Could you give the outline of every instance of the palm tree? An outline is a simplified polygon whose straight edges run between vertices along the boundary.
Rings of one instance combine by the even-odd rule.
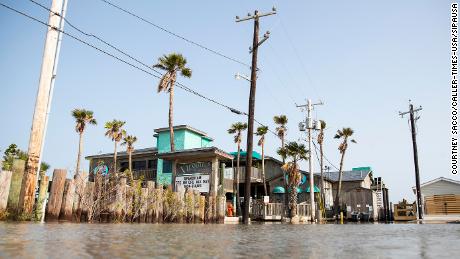
[[[287,127],[288,119],[286,115],[281,115],[277,116],[274,116],[273,119],[276,125],[277,125],[276,130],[277,134],[281,141],[281,148],[284,148],[285,144],[285,136],[287,131]],[[284,188],[286,191],[287,189],[286,172],[284,171],[283,170]],[[288,206],[288,198],[287,194],[285,194],[284,205],[285,208],[289,207]],[[283,159],[283,165],[285,162],[285,158],[281,158]],[[285,214],[287,214],[286,212],[285,210]]]
[[[169,92],[169,119],[170,141],[170,145],[171,151],[175,151],[174,139],[173,124],[173,109],[174,91],[174,87],[176,80],[178,71],[183,76],[189,78],[192,76],[192,70],[186,66],[187,60],[181,54],[173,53],[163,56],[158,59],[158,63],[152,67],[157,68],[167,71],[161,78],[158,85],[157,92],[159,93],[162,91]]]
[[[276,129],[278,137],[281,139],[281,147],[283,148],[285,145],[285,136],[287,131],[287,127],[286,126],[288,122],[286,115],[281,115],[277,116],[274,116],[274,121],[278,126]]]
[[[266,184],[264,160],[265,160],[264,151],[265,140],[265,136],[268,131],[268,127],[266,126],[261,126],[257,128],[256,135],[261,137],[260,138],[258,142],[258,145],[261,146],[262,160],[262,174],[264,190],[264,195],[266,196],[268,195],[267,190]]]
[[[130,178],[131,183],[133,179],[132,178],[133,173],[132,170],[132,153],[134,150],[134,144],[137,140],[137,137],[132,135],[128,135],[123,138],[123,143],[122,141],[121,145],[126,145],[126,150],[128,154],[128,159],[130,176],[131,180]]]
[[[83,134],[87,124],[93,125],[97,125],[97,122],[93,115],[93,111],[82,109],[75,109],[72,111],[72,115],[75,120],[76,124],[75,129],[76,131],[79,135],[79,143],[76,168],[75,177],[80,173],[80,166],[81,156],[83,149]]]
[[[323,175],[324,167],[323,163],[324,163],[323,149],[324,137],[324,131],[326,127],[326,122],[322,120],[320,120],[320,131],[317,138],[317,141],[320,147],[320,170],[321,174],[320,193],[321,198],[320,200],[322,205],[321,208],[323,212],[324,206],[325,201],[324,192],[324,179]]]
[[[291,219],[297,215],[296,205],[297,207],[297,188],[300,183],[301,179],[301,174],[299,169],[298,162],[308,159],[308,152],[304,144],[300,144],[296,142],[288,142],[286,146],[282,148],[278,149],[278,154],[285,160],[290,157],[291,161],[283,163],[282,169],[288,173],[288,183],[289,203],[290,213]]]
[[[113,161],[114,159],[113,170],[114,174],[117,174],[117,146],[118,142],[122,140],[123,136],[127,135],[126,134],[126,130],[122,129],[126,122],[124,121],[120,121],[115,119],[113,120],[105,123],[105,130],[106,128],[105,136],[111,138],[113,142],[114,140],[114,154]]]
[[[234,172],[234,186],[233,191],[235,195],[237,202],[237,209],[236,213],[240,213],[239,192],[239,185],[240,163],[240,146],[242,139],[242,132],[247,129],[247,123],[238,122],[232,124],[228,131],[229,134],[235,134],[234,137],[234,141],[237,145],[237,170],[235,174]]]
[[[344,159],[345,154],[348,147],[348,142],[349,138],[353,135],[354,131],[350,128],[343,128],[342,130],[338,130],[335,136],[333,137],[336,139],[342,139],[342,141],[339,145],[338,151],[339,149],[341,156],[341,157],[339,169],[339,184],[334,203],[334,208],[337,215],[339,212],[339,199],[341,190],[342,180],[343,165]],[[350,142],[355,143],[357,142],[353,139],[350,139]]]

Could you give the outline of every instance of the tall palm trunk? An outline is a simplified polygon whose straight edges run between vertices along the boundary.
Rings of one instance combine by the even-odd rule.
[[[283,177],[285,194],[284,195],[284,207],[285,209],[284,214],[286,215],[290,215],[289,203],[288,190],[289,187],[288,184],[286,177],[286,172],[287,171],[283,170]],[[282,135],[281,138],[281,147],[284,148],[285,146],[285,142],[284,135]],[[285,158],[282,159],[283,164],[285,164]]]
[[[80,172],[81,152],[82,154],[83,148],[83,132],[80,132],[79,135],[79,146],[78,150],[77,159],[76,170],[74,178],[76,179]]]
[[[129,181],[131,186],[135,186],[133,185],[134,181],[134,177],[132,169],[132,151],[130,151],[128,152],[129,166]]]
[[[264,194],[265,196],[269,195],[267,193],[266,181],[265,174],[265,166],[264,162],[265,158],[264,153],[264,141],[263,141],[261,146],[262,152],[262,174],[264,190]]]
[[[128,157],[129,161],[128,160],[129,164],[129,170],[131,173],[132,175],[132,151],[129,151],[128,153]]]
[[[114,159],[113,157],[114,163],[113,167],[114,173],[115,174],[117,174],[117,141],[114,141],[115,145],[114,146]]]
[[[322,216],[324,216],[325,201],[324,186],[324,175],[323,173],[324,169],[323,162],[324,164],[323,149],[323,143],[321,140],[320,147],[320,164],[321,170],[320,168],[321,177],[320,188],[320,192],[321,210],[323,214]],[[312,191],[311,187],[310,190],[311,191]]]
[[[237,169],[236,174],[234,178],[234,185],[236,201],[236,216],[238,216],[241,210],[241,206],[239,200],[239,184],[240,166],[240,142],[238,142],[237,147],[238,151],[237,152]]]
[[[343,163],[346,150],[344,150],[341,157],[339,169],[339,180],[338,178],[339,183],[338,188],[335,199],[334,205],[336,214],[338,215],[339,213],[339,199],[341,191],[342,183],[342,177]]]
[[[174,136],[173,125],[173,106],[174,92],[174,88],[175,80],[172,80],[171,85],[169,91],[170,94],[169,99],[169,122],[170,140],[170,146],[171,152],[174,152],[175,150]],[[174,180],[174,175],[173,178]]]
[[[297,214],[297,191],[296,187],[293,182],[295,171],[296,170],[295,166],[297,162],[294,159],[294,168],[291,169],[294,171],[290,172],[289,179],[289,199],[290,217],[292,218],[296,216]]]

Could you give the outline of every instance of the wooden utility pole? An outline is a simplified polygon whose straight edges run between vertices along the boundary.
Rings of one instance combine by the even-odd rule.
[[[47,111],[51,93],[51,87],[55,63],[58,44],[59,32],[61,21],[61,15],[64,7],[63,0],[53,0],[48,22],[49,26],[47,31],[38,90],[37,94],[33,119],[28,148],[28,158],[20,192],[19,205],[20,212],[30,214],[32,211],[34,203],[37,174],[40,161],[41,151],[43,143],[43,135],[45,128]]]
[[[417,203],[418,217],[420,220],[423,219],[422,198],[421,199],[420,182],[419,171],[418,158],[418,154],[416,140],[416,128],[415,124],[419,117],[414,117],[414,114],[423,109],[422,108],[421,106],[418,108],[414,110],[413,104],[409,103],[409,111],[407,112],[399,112],[399,114],[402,118],[405,114],[409,114],[410,118],[411,130],[412,141],[413,153],[415,170],[416,188]]]
[[[253,144],[254,126],[254,121],[255,99],[256,91],[257,69],[257,60],[258,48],[269,36],[269,31],[265,34],[263,39],[259,42],[259,18],[265,16],[276,14],[276,10],[277,9],[273,8],[272,12],[261,14],[256,10],[252,16],[248,13],[248,17],[240,19],[237,15],[236,22],[239,22],[254,19],[253,45],[251,49],[252,55],[250,90],[248,116],[247,152],[246,159],[245,181],[244,204],[244,208],[243,221],[245,225],[249,223],[250,195],[251,189],[252,161]]]

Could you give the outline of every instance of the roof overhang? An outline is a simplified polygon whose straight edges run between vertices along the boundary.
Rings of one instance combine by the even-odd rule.
[[[205,148],[187,149],[183,150],[179,150],[172,152],[161,153],[157,154],[157,158],[165,160],[176,160],[179,162],[200,161],[201,160],[210,160],[217,157],[219,159],[230,160],[234,158],[234,157],[226,152],[215,147],[207,147]]]
[[[173,131],[180,130],[188,130],[196,133],[207,138],[208,139],[213,140],[211,137],[207,136],[207,133],[199,130],[190,126],[186,125],[178,125],[173,127]],[[158,134],[158,133],[162,132],[169,131],[169,127],[162,127],[164,128],[160,128],[154,129],[154,132]],[[156,135],[155,133],[154,137]]]

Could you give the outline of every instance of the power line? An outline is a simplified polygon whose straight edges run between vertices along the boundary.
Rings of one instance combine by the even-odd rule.
[[[144,69],[121,58],[104,50],[73,35],[50,25],[40,20],[25,13],[2,3],[0,5],[10,10],[26,17],[34,21],[46,26],[50,28],[58,31],[78,41],[83,44],[107,55],[121,62],[147,74],[151,76],[156,78],[161,79],[161,76],[156,75],[151,72]],[[243,112],[224,104],[217,101],[211,98],[207,97],[188,87],[176,81],[176,85],[180,88],[210,102],[214,103],[218,105],[227,109],[236,114],[243,115],[247,115],[247,113]],[[160,73],[142,62],[132,57],[131,58],[135,60],[144,66],[148,67],[151,70],[157,73]],[[124,55],[130,56],[128,53]],[[85,34],[87,33],[81,32]]]
[[[69,26],[86,36],[95,38],[104,44],[114,49],[120,53],[126,56],[159,75],[162,76],[162,73],[156,70],[152,67],[136,58],[112,44],[109,43],[100,37],[91,33],[87,33],[71,23],[67,19],[63,17],[63,18]],[[247,114],[231,107],[223,104],[205,96],[188,87],[180,82],[176,82],[176,85],[181,88],[208,101],[212,102],[230,110],[232,112],[241,115],[247,115]],[[45,6],[33,0],[29,0],[29,1],[54,14],[60,16],[59,13],[54,12]],[[160,77],[154,76],[160,78]]]
[[[58,28],[51,26],[45,22],[42,21],[25,13],[2,3],[0,5],[14,12],[24,16],[32,20],[48,27],[55,30],[59,31],[65,35],[70,37],[75,40],[104,54],[113,58],[123,63],[149,75],[158,79],[162,77],[151,72],[127,61],[96,46],[73,35]],[[66,22],[73,28],[86,36],[93,37],[123,54],[137,62],[143,66],[156,73],[161,75],[162,74],[154,69],[138,59],[130,55],[124,51],[107,42],[101,38],[95,35],[87,33],[80,29],[76,26],[71,23],[66,19]],[[235,114],[248,116],[248,114],[239,110],[219,102],[213,99],[203,95],[183,84],[179,82],[176,82],[176,85],[180,88],[201,98],[225,108]],[[47,10],[49,10],[48,8],[38,3],[33,0],[28,0],[35,4],[37,4]],[[267,126],[269,132],[278,137],[278,134]],[[266,125],[255,119],[256,123],[262,126],[266,126]],[[333,164],[328,161],[330,164],[336,168]],[[55,13],[53,14],[60,15]]]
[[[161,73],[152,68],[148,65],[139,60],[117,47],[112,44],[109,43],[100,37],[91,33],[86,32],[71,23],[67,18],[63,17],[62,17],[65,22],[72,28],[76,30],[80,33],[88,37],[91,37],[96,39],[106,45],[110,47],[133,60],[146,67],[161,75]],[[42,4],[37,2],[33,0],[29,0],[29,1],[54,14],[54,15],[61,16],[59,13],[54,12],[50,9]]]
[[[323,155],[323,156],[328,163],[337,170],[341,171],[340,170],[337,166],[336,166],[328,159],[326,155]],[[318,148],[314,142],[313,143],[314,147],[317,151],[318,149]]]
[[[224,58],[231,61],[247,67],[251,69],[251,66],[243,62],[231,57],[224,54],[218,51],[209,48],[201,44],[186,38],[185,37],[171,31],[144,18],[113,3],[107,0],[99,0],[117,9],[138,19],[144,22],[173,36],[183,40],[191,44],[203,49],[216,55]]]

